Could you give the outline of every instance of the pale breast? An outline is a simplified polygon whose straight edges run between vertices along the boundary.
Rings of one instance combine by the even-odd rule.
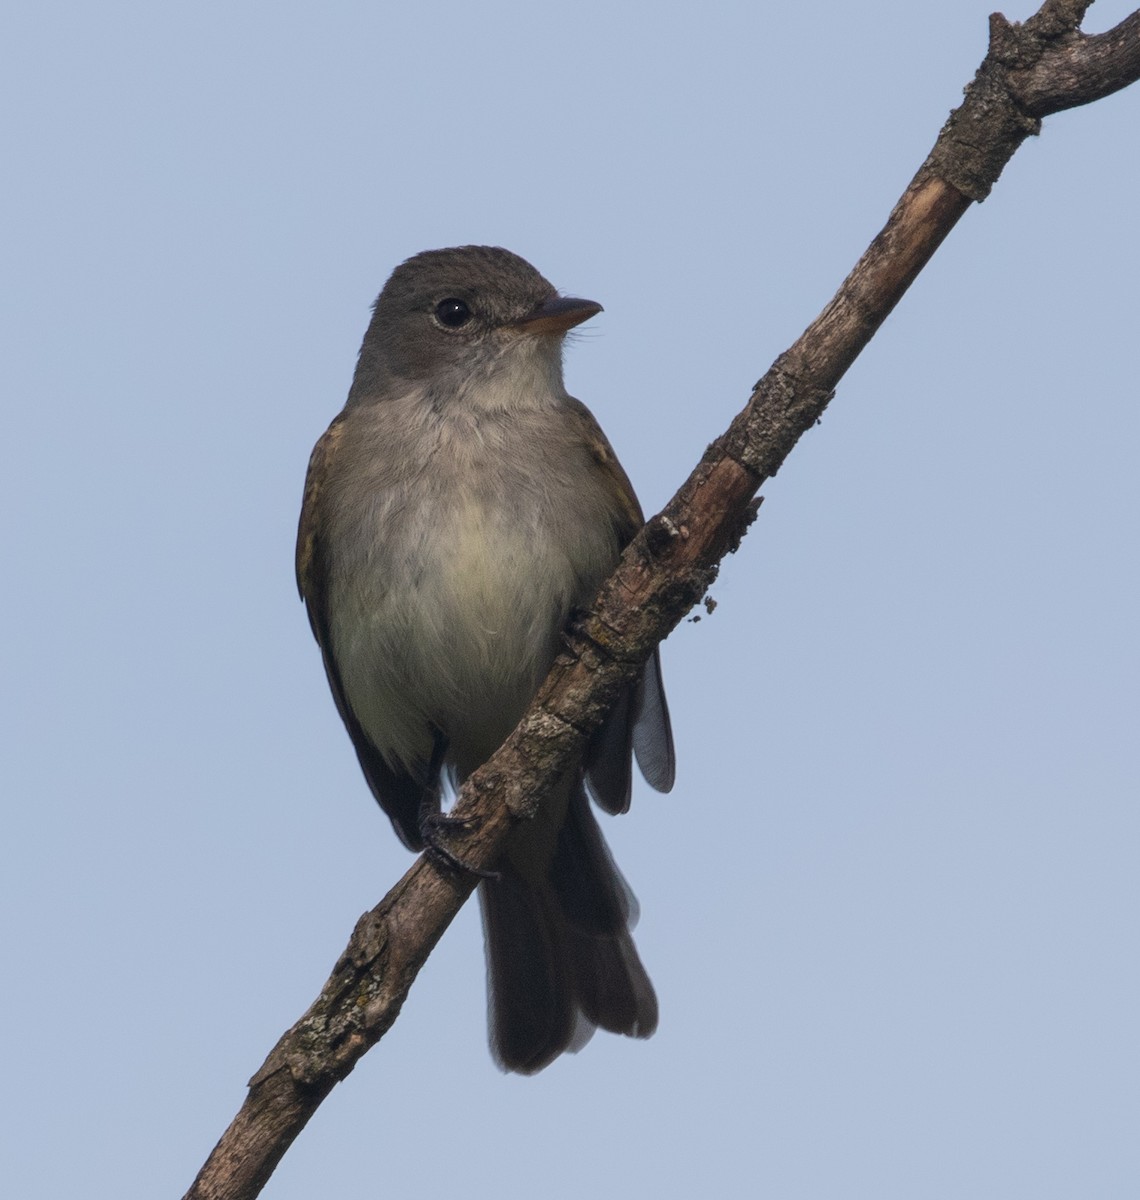
[[[573,605],[586,604],[619,555],[614,528],[582,447],[548,414],[439,421],[425,429],[421,407],[385,423],[391,437],[369,435],[368,488],[337,506],[339,555],[332,572],[332,641],[348,700],[375,745],[390,759],[408,768],[430,756],[433,726],[443,732],[451,745],[449,757],[463,775],[487,758],[516,723],[557,652],[561,630]],[[416,453],[426,439],[409,435],[409,419],[430,435],[430,454]]]

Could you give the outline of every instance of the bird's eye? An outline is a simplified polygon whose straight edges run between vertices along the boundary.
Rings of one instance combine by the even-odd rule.
[[[468,305],[464,300],[457,298],[446,298],[438,303],[435,309],[435,314],[440,323],[449,328],[455,329],[461,327],[471,319],[472,314]]]

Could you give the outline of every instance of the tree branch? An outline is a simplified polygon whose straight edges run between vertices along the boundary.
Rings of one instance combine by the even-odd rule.
[[[802,434],[818,421],[843,375],[970,204],[984,199],[1022,140],[1038,132],[1042,116],[1101,98],[1140,78],[1140,11],[1102,35],[1084,36],[1078,28],[1091,0],[1049,0],[1022,26],[991,16],[989,52],[939,138],[879,233],[826,308],[756,385],[746,407],[708,451],[672,501],[639,534],[600,593],[594,611],[566,634],[566,651],[558,659],[527,715],[499,752],[463,786],[454,812],[471,823],[456,851],[473,866],[492,866],[511,827],[532,815],[547,787],[582,753],[586,740],[638,667],[708,589],[725,554],[734,551],[756,512],[758,488],[777,471]],[[317,1001],[282,1038],[252,1080],[246,1101],[186,1195],[186,1200],[245,1200],[255,1197],[320,1102],[394,1022],[417,972],[475,885],[475,878],[446,875],[421,858],[375,909],[362,916]]]
[[[1099,35],[1086,36],[1076,28],[1089,4],[1047,4],[1038,18],[1048,14],[1033,31],[1034,35],[1051,40],[1050,52],[1031,65],[1020,66],[1015,58],[1008,65],[1015,68],[1008,77],[1011,91],[1026,112],[1038,118],[1104,98],[1140,78],[1140,11],[1133,13],[1111,30]],[[1011,27],[999,13],[991,17],[991,43],[1007,38],[1015,56],[1017,52],[1018,30]],[[1067,23],[1072,14],[1056,16],[1055,9],[1080,11],[1073,24]],[[1026,24],[1033,27],[1038,17]]]

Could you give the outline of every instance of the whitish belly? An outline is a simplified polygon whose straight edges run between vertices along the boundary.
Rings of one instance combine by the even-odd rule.
[[[514,727],[557,653],[559,635],[573,604],[587,603],[615,553],[604,544],[575,543],[576,556],[555,547],[562,539],[537,513],[520,515],[503,505],[470,499],[419,512],[416,523],[406,522],[386,541],[373,540],[374,552],[350,574],[334,609],[340,616],[332,631],[347,698],[371,739],[392,762],[411,768],[430,757],[434,727],[449,739],[449,759],[464,776],[486,759]]]

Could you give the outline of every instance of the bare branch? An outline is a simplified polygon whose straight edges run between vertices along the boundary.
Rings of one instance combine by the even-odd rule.
[[[1133,13],[1113,29],[1099,35],[1087,36],[1073,28],[1058,38],[1047,56],[1029,68],[1011,72],[1010,88],[1024,110],[1036,117],[1042,117],[1105,97],[1140,79],[1140,11]]]
[[[478,867],[492,866],[511,827],[532,814],[545,789],[574,760],[618,693],[655,646],[705,593],[726,553],[733,551],[754,515],[760,484],[775,474],[803,432],[819,420],[840,379],[972,201],[983,200],[1024,138],[1038,132],[1041,116],[1103,97],[1140,77],[1140,12],[1107,33],[1086,38],[1078,29],[1089,2],[1050,0],[1025,25],[1010,25],[1000,14],[992,17],[990,50],[934,147],[877,236],[826,308],[758,383],[746,407],[711,447],[672,501],[636,538],[598,598],[594,612],[567,634],[566,646],[524,720],[498,752],[463,787],[455,813],[471,820],[469,836],[457,847],[464,860]],[[201,1171],[185,1200],[248,1200],[256,1195],[320,1102],[394,1022],[418,969],[473,888],[475,879],[446,876],[420,859],[376,908],[362,917],[316,1003],[280,1041],[253,1079],[245,1104]]]

